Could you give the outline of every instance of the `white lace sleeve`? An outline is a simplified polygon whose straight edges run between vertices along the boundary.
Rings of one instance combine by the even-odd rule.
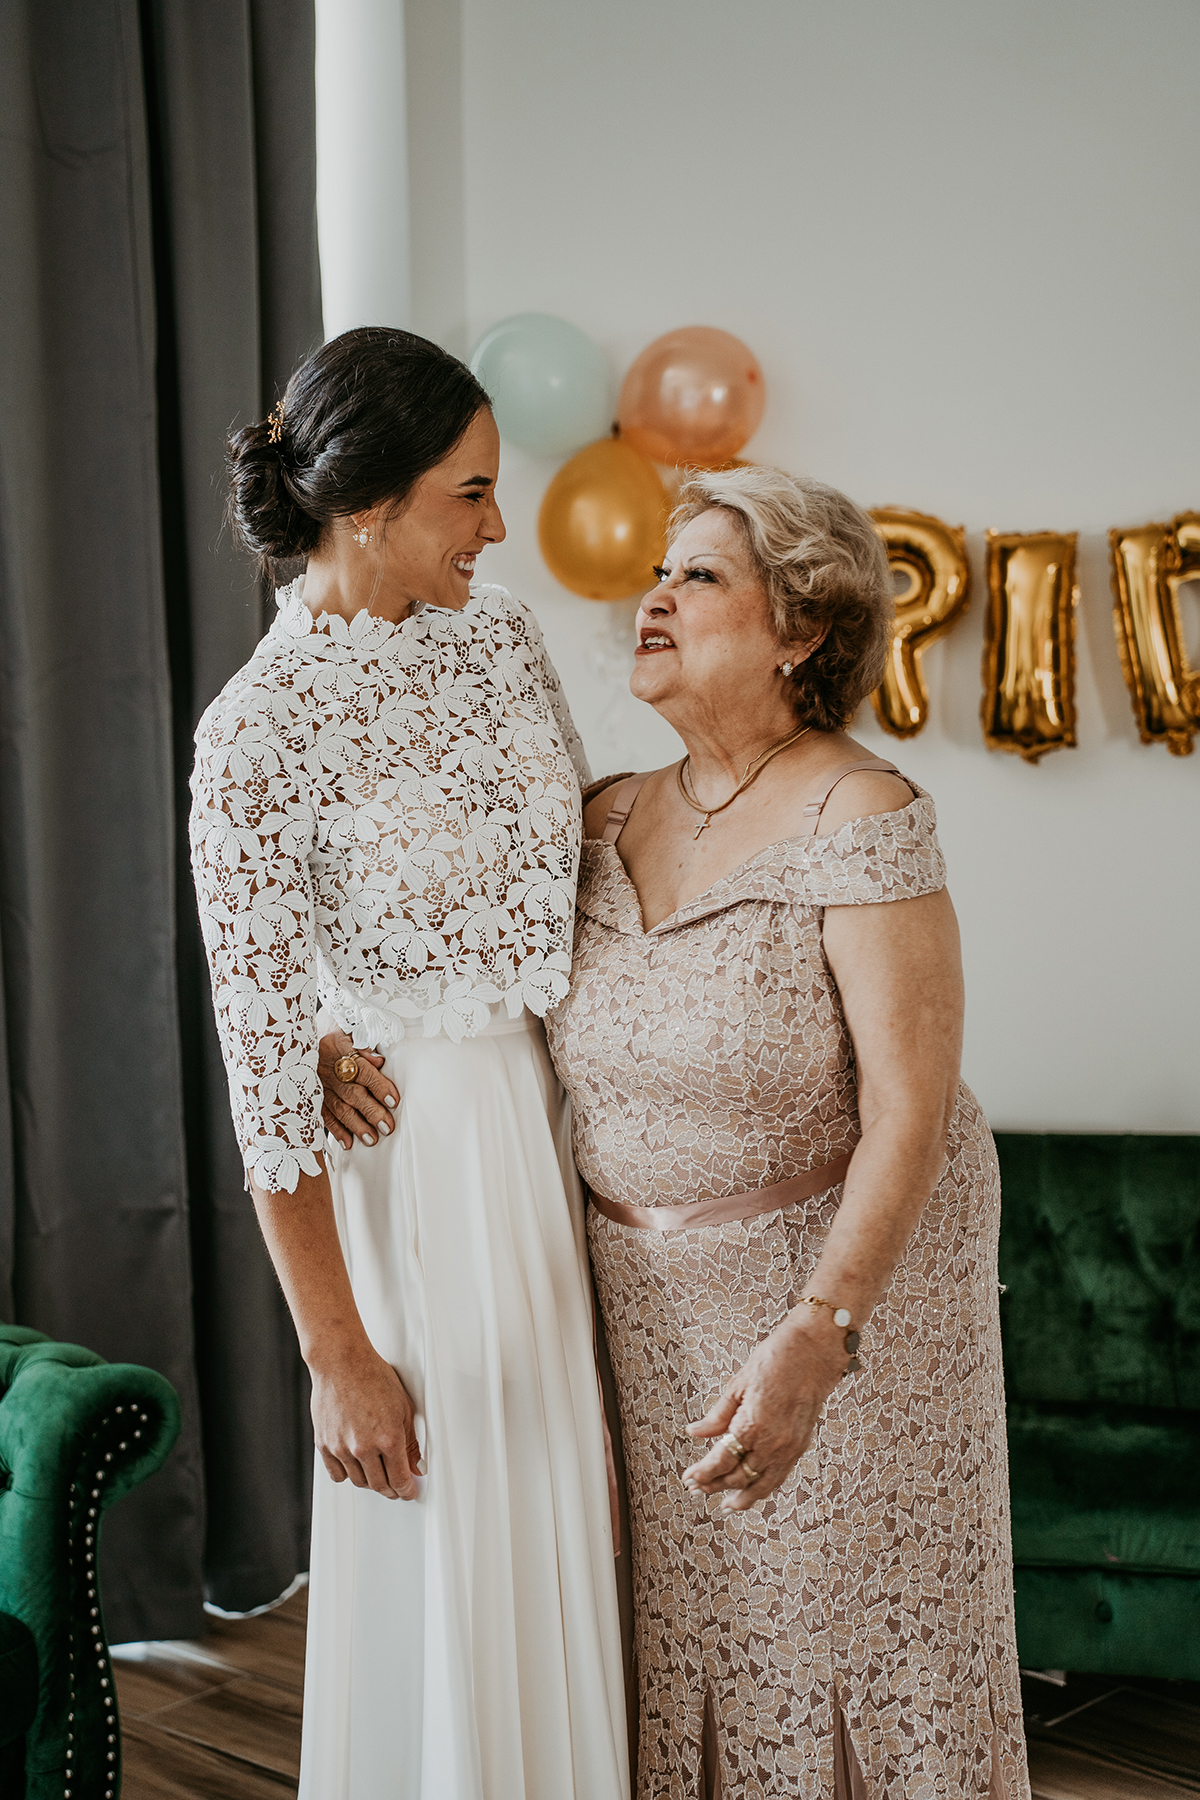
[[[509,605],[522,620],[528,638],[533,666],[537,671],[566,748],[576,769],[581,789],[589,785],[592,777],[584,746],[575,726],[558,674],[546,651],[542,632],[536,618],[528,607],[509,598]]]
[[[317,1070],[317,980],[314,911],[308,856],[314,841],[315,819],[270,725],[250,712],[230,728],[210,714],[198,733],[191,827],[193,865],[218,1029],[228,1076],[234,1122],[248,1175],[264,1190],[295,1192],[300,1172],[319,1174],[316,1150],[322,1147],[321,1086]]]

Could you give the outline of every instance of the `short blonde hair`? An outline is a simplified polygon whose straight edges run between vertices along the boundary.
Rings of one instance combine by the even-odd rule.
[[[766,588],[775,629],[784,643],[805,641],[825,632],[819,648],[797,667],[791,678],[793,703],[800,722],[828,732],[847,727],[863,699],[880,684],[889,647],[894,611],[894,588],[883,542],[868,515],[843,493],[807,477],[796,477],[763,464],[692,473],[684,482],[670,520],[669,537],[709,509],[728,511],[740,525],[754,565]]]

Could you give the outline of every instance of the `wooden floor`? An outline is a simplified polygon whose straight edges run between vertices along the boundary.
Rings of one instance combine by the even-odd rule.
[[[303,1589],[274,1611],[242,1622],[212,1619],[209,1634],[195,1642],[132,1647],[115,1653],[122,1724],[124,1767],[122,1800],[276,1800],[295,1791],[298,1769],[307,1592]],[[1200,1794],[1200,1684],[1136,1681],[1073,1674],[1056,1683],[1025,1677],[1023,1685],[1034,1800],[1169,1800]]]
[[[278,1800],[297,1789],[307,1593],[303,1588],[279,1607],[256,1618],[233,1621],[211,1618],[209,1631],[202,1640],[134,1646],[113,1652],[121,1719],[123,1769],[122,1800]]]
[[[1061,1686],[1024,1675],[1022,1685],[1033,1800],[1159,1800],[1200,1794],[1200,1684],[1069,1674]]]

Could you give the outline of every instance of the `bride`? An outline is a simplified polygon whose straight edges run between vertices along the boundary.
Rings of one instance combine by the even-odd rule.
[[[473,583],[476,555],[505,535],[494,492],[500,448],[487,397],[461,362],[408,332],[364,327],[330,342],[297,371],[271,417],[230,440],[231,518],[245,545],[265,562],[306,556],[306,575],[281,593],[275,625],[204,716],[197,735],[192,838],[195,875],[233,1111],[254,1203],[312,1375],[317,1464],[300,1796],[311,1800],[622,1800],[628,1789],[624,1697],[607,1478],[580,1201],[564,1100],[548,1059],[541,1018],[568,990],[583,754],[533,618],[501,588]],[[350,1156],[323,1135],[318,1006],[346,1035],[337,1073],[350,1093],[370,1075],[391,1106]],[[385,1053],[394,1086],[377,1076],[358,1044]]]

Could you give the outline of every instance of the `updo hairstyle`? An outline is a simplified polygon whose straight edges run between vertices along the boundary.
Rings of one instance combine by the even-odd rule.
[[[794,477],[773,467],[754,465],[721,471],[692,473],[682,486],[668,527],[671,539],[696,516],[718,507],[739,524],[754,565],[767,590],[773,623],[783,643],[808,641],[825,631],[822,643],[788,678],[798,722],[826,732],[845,729],[862,701],[879,685],[889,648],[894,607],[894,587],[883,542],[867,514],[841,492],[807,477]]]
[[[229,479],[228,517],[237,538],[269,574],[278,563],[307,558],[317,547],[330,520],[390,501],[398,511],[420,477],[451,453],[480,409],[490,404],[488,395],[463,363],[435,344],[404,330],[363,326],[340,335],[315,352],[293,373],[281,402],[269,418],[233,433],[226,444]]]

